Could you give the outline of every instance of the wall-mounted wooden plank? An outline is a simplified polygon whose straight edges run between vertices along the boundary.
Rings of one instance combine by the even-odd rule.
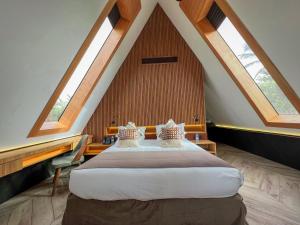
[[[12,149],[8,151],[0,153],[0,177],[13,173],[22,169],[26,167],[54,157],[67,152],[73,149],[73,147],[77,145],[81,139],[81,135],[71,137],[52,141],[29,146],[19,147],[16,149]]]
[[[23,168],[22,165],[22,161],[21,159],[17,159],[3,164],[0,164],[0,177],[5,176],[13,172],[21,170]]]
[[[70,145],[65,145],[54,149],[47,152],[44,152],[29,156],[22,159],[22,167],[24,168],[35,164],[48,159],[51,158],[52,158],[65,153],[73,149],[72,144],[68,144]]]
[[[187,124],[195,124],[194,117],[197,113],[200,119],[197,124],[203,124],[203,130],[206,131],[205,122],[205,111],[203,81],[204,79],[204,71],[201,64],[184,40],[160,7],[158,5],[150,18],[114,79],[87,125],[84,132],[93,135],[95,142],[100,142],[105,132],[106,127],[122,125],[129,121],[133,121],[138,125],[154,125],[162,123],[166,123],[168,119],[173,118],[177,123],[184,122]],[[149,64],[145,65],[141,63],[141,58],[154,57],[160,57],[163,56],[178,56],[178,63],[156,64]]]

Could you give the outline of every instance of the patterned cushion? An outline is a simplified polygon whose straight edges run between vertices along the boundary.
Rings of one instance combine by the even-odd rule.
[[[129,128],[131,129],[125,128],[127,129],[119,129],[119,133],[118,136],[120,140],[134,140],[139,138],[138,129],[133,129]]]
[[[185,137],[185,132],[184,128],[185,124],[184,123],[178,124],[177,124],[171,119],[165,124],[161,124],[156,126],[156,135],[158,140],[162,140],[162,128],[175,128],[175,127],[179,128],[180,134],[182,135],[181,139],[184,139]]]
[[[159,135],[162,140],[181,140],[183,139],[183,135],[179,127],[175,126],[177,127],[168,128],[164,128],[166,127],[161,128],[161,132],[160,135]]]

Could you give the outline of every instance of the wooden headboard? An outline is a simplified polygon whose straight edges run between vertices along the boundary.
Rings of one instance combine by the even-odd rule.
[[[198,133],[201,135],[201,139],[207,139],[206,126],[202,125],[185,125],[186,138],[190,140],[194,140],[195,138],[195,134]],[[156,127],[153,125],[149,125],[151,126],[143,126],[147,128],[146,129],[145,135],[146,139],[156,139]],[[106,136],[115,135],[118,133],[118,127],[107,127],[105,131],[105,134]]]

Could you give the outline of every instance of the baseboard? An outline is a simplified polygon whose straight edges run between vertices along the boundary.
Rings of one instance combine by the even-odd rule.
[[[218,127],[207,127],[209,139],[214,141],[219,142],[235,147],[239,148],[246,151],[263,157],[271,160],[288,166],[296,169],[300,170],[300,137],[284,135],[277,134],[273,134],[261,132],[249,131],[234,129]]]

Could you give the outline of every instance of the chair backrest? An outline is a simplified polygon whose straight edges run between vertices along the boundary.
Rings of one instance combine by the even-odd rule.
[[[73,151],[71,155],[73,156],[73,158],[72,162],[77,161],[79,161],[83,154],[86,149],[88,140],[88,135],[83,135],[80,141],[77,145]]]

